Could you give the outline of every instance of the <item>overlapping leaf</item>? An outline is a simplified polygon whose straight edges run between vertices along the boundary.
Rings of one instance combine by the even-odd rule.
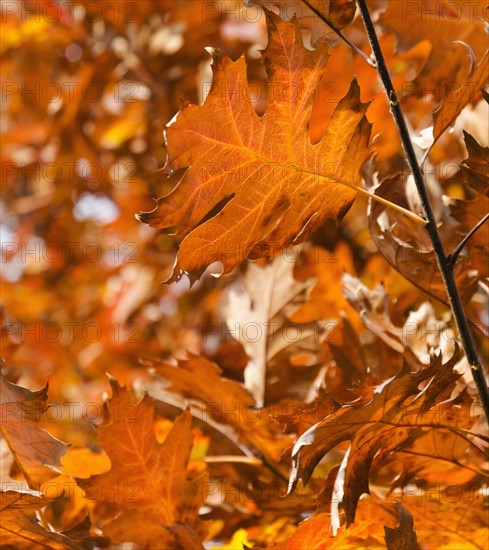
[[[433,249],[426,232],[422,226],[413,223],[405,217],[391,212],[382,205],[372,200],[369,207],[369,225],[372,236],[379,250],[389,263],[405,277],[414,284],[442,301],[446,301],[446,290],[440,273],[438,269]],[[455,268],[455,277],[464,302],[468,302],[476,291],[479,277],[479,273],[471,268],[471,258],[461,257]],[[405,189],[405,177],[399,174],[383,181],[375,190],[375,194],[397,204],[406,204]],[[440,230],[442,234],[447,233],[449,229],[442,226]]]
[[[355,16],[356,8],[355,0],[246,0],[247,5],[252,5],[257,4],[265,7],[268,9],[276,8],[281,18],[288,22],[294,15],[299,20],[301,27],[310,30],[311,34],[311,41],[314,45],[322,36],[327,35],[331,41],[338,38],[331,28],[323,19],[323,18],[338,29],[342,29],[350,24]]]
[[[87,491],[87,498],[94,499],[104,518],[112,518],[103,527],[104,534],[114,542],[134,542],[145,548],[163,547],[168,548],[177,547],[182,542],[192,540],[195,548],[200,548],[200,540],[197,534],[202,527],[198,518],[199,499],[198,482],[187,480],[187,465],[192,448],[193,438],[190,430],[191,416],[186,411],[175,422],[171,430],[162,444],[158,444],[154,431],[154,403],[146,394],[138,404],[133,401],[127,389],[111,379],[112,396],[105,404],[103,424],[98,427],[99,441],[111,460],[111,469],[106,473],[78,480],[79,485]]]
[[[43,507],[48,505],[49,501],[37,492],[21,492],[10,490],[0,491],[0,539],[2,548],[9,549],[30,550],[35,547],[57,550],[89,550],[95,547],[88,533],[90,523],[87,519],[80,525],[65,533],[58,533],[45,529],[38,520],[36,513]]]
[[[341,443],[349,441],[351,446],[344,476],[344,492],[343,505],[346,515],[347,525],[354,520],[358,500],[363,493],[369,493],[369,474],[374,457],[386,456],[403,449],[429,429],[429,423],[423,421],[427,411],[442,399],[443,394],[458,377],[452,370],[454,359],[443,365],[439,355],[428,368],[412,373],[407,366],[395,377],[374,388],[370,388],[358,403],[343,407],[334,412],[302,434],[295,444],[292,453],[293,464],[290,479],[290,489],[294,488],[301,477],[306,483],[321,458]],[[432,380],[430,384],[420,392],[418,384]]]
[[[486,550],[488,539],[487,535],[488,515],[487,506],[482,495],[472,490],[470,484],[452,484],[458,488],[456,497],[450,493],[450,488],[438,485],[425,491],[419,489],[411,492],[409,496],[403,500],[403,504],[413,517],[418,539],[422,547],[429,547],[435,541],[436,546],[448,548],[462,548],[466,550]]]
[[[14,456],[17,463],[31,486],[35,486],[59,475],[60,458],[64,455],[67,445],[57,439],[41,428],[38,424],[47,407],[47,386],[41,390],[33,392],[26,388],[11,383],[0,372],[0,380],[1,432],[8,444]]]
[[[213,82],[204,106],[185,105],[166,131],[168,156],[167,171],[189,167],[172,193],[160,199],[154,211],[139,215],[139,219],[153,226],[163,228],[177,227],[178,234],[184,236],[171,280],[178,280],[184,273],[194,282],[210,264],[220,261],[226,273],[245,258],[270,256],[292,243],[306,240],[314,229],[326,219],[340,220],[350,207],[357,192],[340,181],[357,188],[360,178],[360,169],[369,155],[367,148],[371,128],[364,116],[368,105],[361,103],[359,89],[355,81],[337,107],[322,141],[315,145],[311,144],[308,131],[309,119],[318,84],[328,60],[328,49],[325,44],[313,51],[304,49],[297,23],[285,23],[267,11],[269,42],[263,56],[268,75],[268,106],[263,117],[257,117],[247,90],[245,58],[234,62],[221,52],[213,51]]]
[[[269,78],[257,52],[266,42],[265,19],[259,9],[242,10],[241,0],[161,0],[106,2],[79,1],[74,13],[65,2],[28,2],[2,14],[3,135],[2,250],[6,252],[2,348],[9,380],[28,379],[39,388],[48,375],[53,408],[46,410],[46,389],[36,393],[4,382],[0,401],[4,435],[0,448],[3,487],[0,525],[1,547],[71,549],[119,547],[178,548],[269,546],[296,548],[410,548],[415,543],[410,513],[386,502],[392,496],[410,510],[421,547],[487,548],[487,443],[477,398],[469,369],[452,384],[443,370],[418,384],[399,371],[403,358],[423,369],[431,360],[432,348],[447,360],[456,349],[449,316],[433,305],[375,251],[361,200],[338,232],[334,226],[354,194],[338,180],[357,186],[368,132],[363,113],[372,125],[379,178],[397,173],[402,164],[399,136],[375,69],[343,41],[319,17],[324,16],[365,52],[371,52],[354,0],[255,0],[292,24],[269,16],[270,44],[264,56]],[[461,0],[368,1],[384,56],[410,128],[424,137],[415,144],[424,147],[433,112],[435,143],[424,171],[448,254],[488,212],[487,116],[479,100],[487,79],[487,3]],[[241,344],[213,336],[202,342],[201,322],[222,330],[218,310],[226,280],[207,279],[187,293],[183,285],[158,286],[159,273],[172,268],[176,240],[129,222],[135,211],[152,208],[148,197],[165,195],[177,186],[174,193],[160,202],[166,225],[175,226],[183,243],[177,267],[195,279],[206,265],[219,259],[227,271],[245,257],[276,256],[282,246],[310,238],[326,247],[303,254],[293,276],[277,268],[274,292],[269,277],[280,264],[252,266],[253,280],[230,284],[235,299],[226,334],[239,334],[251,360],[249,366]],[[436,298],[447,299],[425,231],[377,204],[371,220],[375,242],[397,269]],[[454,267],[467,314],[477,328],[487,328],[488,222],[470,238]],[[282,499],[293,441],[314,427],[320,433],[346,437],[319,462],[307,485]],[[99,446],[91,420],[97,420],[106,371],[140,386],[142,377],[155,401],[156,422],[150,398],[134,404],[117,384],[118,397],[108,401]],[[312,322],[342,318],[326,344],[303,339],[286,348],[277,321],[286,329]],[[347,529],[341,506],[332,507],[334,482],[343,486],[348,513],[360,487],[389,497],[360,497],[354,522]],[[270,319],[270,331],[255,343],[253,326],[266,324],[265,306],[280,306],[296,290],[309,299],[290,317],[291,302]],[[185,106],[167,130],[169,179],[161,183],[157,167],[164,163],[160,129],[181,106],[181,96],[199,104],[212,87],[203,107]],[[414,195],[401,196],[407,178],[393,178],[377,191],[419,213]],[[246,63],[215,54],[213,87],[205,46],[221,47],[233,59],[246,51]],[[339,290],[343,269],[359,278],[348,285],[348,297],[370,331]],[[396,406],[390,399],[394,385],[406,378],[407,399]],[[136,363],[141,354],[157,357],[153,379]],[[174,420],[188,406],[196,433],[190,461],[186,467],[191,441],[188,412]],[[102,206],[79,215],[83,196]],[[464,126],[467,156],[453,177],[451,170],[465,155],[459,127]],[[40,426],[73,445],[66,451]],[[96,326],[102,331],[96,342],[82,329]],[[483,359],[489,347],[473,330]],[[300,447],[306,458],[315,453],[314,443]],[[193,352],[186,361],[173,362],[184,350]],[[206,470],[212,484],[197,485]],[[331,518],[339,534],[330,537]],[[120,216],[105,225],[113,210]],[[102,253],[93,262],[88,250]],[[355,73],[360,91],[350,84]],[[90,537],[89,511],[95,524]],[[206,532],[198,518],[209,520]]]
[[[450,93],[462,86],[470,69],[470,60],[466,46],[457,42],[463,41],[469,46],[477,60],[482,59],[487,49],[487,36],[484,26],[484,7],[482,3],[469,5],[460,0],[454,2],[431,0],[414,0],[408,4],[401,2],[389,2],[384,13],[380,17],[380,23],[383,28],[395,33],[401,50],[409,49],[422,40],[429,40],[433,47],[427,63],[422,71],[413,82],[406,85],[403,91],[408,95],[422,97],[432,94],[437,103],[445,98],[449,103]]]
[[[483,147],[469,134],[465,133],[464,135],[468,156],[459,167],[459,171],[452,177],[450,181],[463,186],[465,193],[465,198],[458,198],[446,197],[445,200],[449,207],[451,215],[456,219],[459,224],[456,231],[458,238],[450,246],[452,252],[458,244],[489,212],[489,148]],[[489,237],[489,224],[487,220],[469,240],[460,257],[459,262],[475,270],[480,280],[489,277],[488,249]]]
[[[473,74],[469,74],[466,80],[462,83],[454,90],[447,91],[444,99],[440,107],[434,114],[434,126],[433,130],[434,138],[436,141],[440,136],[455,120],[465,106],[470,103],[476,103],[482,96],[482,90],[486,89],[489,82],[489,52],[486,53],[474,70]]]
[[[342,312],[351,311],[348,303],[342,294],[337,292],[344,272],[355,274],[355,269],[351,250],[346,243],[342,242],[331,252],[321,247],[311,247],[302,252],[301,263],[295,267],[294,276],[301,281],[314,278],[314,285],[308,292],[308,299],[292,316],[293,321],[303,323],[325,319],[337,318]]]
[[[416,535],[413,529],[413,522],[411,513],[404,509],[400,503],[382,500],[376,497],[371,496],[359,502],[358,513],[354,523],[348,529],[342,528],[339,534],[333,538],[331,536],[329,515],[323,512],[317,514],[301,523],[294,534],[289,538],[270,546],[270,550],[295,550],[300,548],[310,550],[355,550],[359,548],[381,548],[385,547],[389,550],[418,550]]]
[[[378,285],[374,290],[370,290],[354,277],[345,274],[343,278],[343,293],[351,304],[359,313],[366,327],[395,351],[402,354],[410,361],[429,364],[432,353],[442,353],[445,359],[451,358],[456,348],[455,343],[455,336],[450,326],[451,316],[446,314],[440,320],[436,317],[433,307],[430,302],[424,302],[416,311],[411,311],[405,323],[402,327],[394,325],[390,317],[387,293],[382,285]]]
[[[432,246],[424,230],[406,218],[390,211],[375,201],[371,201],[369,208],[369,225],[371,234],[381,253],[396,270],[418,287],[443,302],[447,300],[445,287],[437,265]],[[487,197],[482,194],[488,190],[487,160],[488,151],[467,134],[465,140],[470,156],[460,165],[460,169],[448,182],[462,186],[468,198],[460,199],[444,197],[453,219],[446,218],[439,230],[448,253],[453,252],[464,237],[487,213],[489,206]],[[467,306],[466,314],[476,325],[480,325],[481,311],[486,308],[487,300],[483,295],[481,305],[471,299],[480,288],[479,281],[488,276],[487,263],[487,242],[488,228],[487,223],[471,238],[466,249],[459,257],[454,267],[455,278],[463,301]],[[399,174],[385,180],[375,189],[375,193],[392,202],[403,205],[407,204],[405,188],[406,176]],[[454,219],[459,222],[458,235],[454,238]]]
[[[265,403],[267,379],[271,377],[279,378],[286,375],[287,362],[293,359],[293,355],[302,354],[309,364],[318,364],[322,349],[320,344],[326,337],[330,329],[328,323],[314,321],[310,323],[294,323],[289,320],[306,299],[305,292],[312,285],[312,280],[299,282],[293,278],[294,263],[293,258],[297,256],[298,250],[290,250],[290,256],[286,252],[276,257],[272,263],[262,267],[255,264],[250,264],[245,275],[228,287],[222,310],[229,329],[243,346],[249,358],[244,374],[245,386],[261,407]],[[285,361],[279,361],[286,354]]]
[[[238,441],[244,442],[247,447],[258,452],[273,462],[278,462],[282,453],[292,442],[291,438],[282,436],[280,425],[268,418],[266,409],[261,410],[243,385],[235,381],[222,378],[219,367],[202,357],[190,356],[187,360],[178,361],[178,366],[173,366],[166,362],[155,360],[146,360],[145,364],[155,369],[156,380],[147,385],[148,391],[157,399],[164,399],[161,391],[171,391],[189,400],[189,403],[198,408],[198,417],[208,421],[213,421],[232,429],[238,436]]]

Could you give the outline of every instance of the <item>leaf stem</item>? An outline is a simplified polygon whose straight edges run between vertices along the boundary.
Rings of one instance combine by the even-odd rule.
[[[474,226],[458,245],[453,253],[447,257],[449,264],[453,267],[455,264],[457,259],[464,247],[468,241],[482,226],[485,222],[489,220],[489,212]]]
[[[310,174],[347,187],[360,193],[368,197],[372,200],[376,201],[404,215],[415,222],[423,226],[426,226],[428,222],[424,219],[416,214],[398,205],[370,192],[363,188],[349,183],[335,176],[331,177],[322,175],[321,173],[316,174],[307,170],[301,170],[301,172]]]
[[[251,457],[239,455],[221,455],[213,456],[207,455],[204,457],[204,461],[209,464],[224,463],[234,463],[243,464],[260,467],[263,466],[263,461],[256,457]]]
[[[428,222],[424,219],[414,213],[379,196],[369,192],[362,188],[353,186],[349,186],[367,196],[371,199],[383,204],[393,209],[409,218],[417,223],[426,227]],[[344,183],[345,186],[349,184]]]
[[[424,214],[427,220],[426,230],[432,243],[437,263],[445,285],[450,304],[465,354],[468,360],[486,418],[489,420],[489,392],[484,373],[474,342],[456,283],[452,267],[447,258],[437,227],[436,221],[420,166],[419,166],[403,113],[389,73],[369,11],[366,0],[356,0],[358,5],[377,66],[377,70],[390,103],[391,112],[397,126],[403,147],[410,167],[421,202]]]
[[[317,172],[299,167],[296,165],[286,164],[272,161],[269,159],[255,153],[255,156],[262,161],[285,168],[293,166],[294,169],[304,174],[308,174],[318,178],[326,180],[330,183],[336,183],[352,189],[382,204],[395,210],[421,225],[426,226],[428,222],[416,214],[402,207],[368,191],[363,188],[350,183],[335,176],[327,176]]]

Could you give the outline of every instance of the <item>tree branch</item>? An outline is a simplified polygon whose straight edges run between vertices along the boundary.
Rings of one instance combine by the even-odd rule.
[[[469,325],[457,287],[452,267],[447,258],[437,227],[436,221],[424,181],[421,169],[417,161],[416,156],[399,100],[390,77],[366,1],[367,0],[356,0],[360,11],[377,66],[378,73],[383,83],[391,108],[391,112],[396,123],[401,140],[415,183],[421,202],[424,214],[428,222],[426,228],[434,250],[435,257],[445,285],[450,304],[465,354],[468,360],[486,418],[489,420],[489,391],[485,378],[483,369],[477,353]]]
[[[455,250],[451,255],[447,256],[447,259],[452,268],[455,264],[457,259],[464,247],[468,241],[482,226],[485,222],[489,220],[489,212],[477,223],[463,239],[459,244]]]

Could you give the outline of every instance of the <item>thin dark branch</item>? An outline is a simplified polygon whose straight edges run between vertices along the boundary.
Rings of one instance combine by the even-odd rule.
[[[482,226],[485,222],[489,220],[489,212],[477,223],[463,239],[459,244],[453,253],[447,257],[449,264],[453,267],[455,264],[457,259],[464,247],[468,241]]]
[[[389,73],[369,11],[366,0],[357,0],[357,1],[377,66],[378,73],[383,83],[385,91],[389,100],[392,115],[396,123],[401,140],[415,183],[421,202],[424,214],[428,222],[426,230],[432,243],[436,260],[444,282],[450,304],[465,354],[468,360],[486,418],[489,419],[489,391],[468,322],[457,287],[452,267],[448,261],[438,230],[437,225],[421,169],[418,163],[414,149],[403,113]]]
[[[336,33],[340,39],[341,39],[347,44],[358,54],[365,59],[368,64],[375,68],[376,66],[374,61],[370,57],[351,41],[331,22],[322,14],[321,15],[320,11],[310,4],[309,0],[302,0],[304,4]]]

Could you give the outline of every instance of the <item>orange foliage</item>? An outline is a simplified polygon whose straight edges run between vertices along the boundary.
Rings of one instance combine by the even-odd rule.
[[[326,548],[485,548],[487,544],[487,426],[447,302],[444,284],[420,218],[420,208],[380,78],[365,58],[371,51],[355,2],[348,0],[117,0],[113,2],[26,0],[2,3],[2,119],[2,347],[0,453],[2,472],[0,536],[2,548],[82,549],[131,547],[152,550],[215,548],[321,549]],[[487,37],[480,3],[457,1],[369,2],[382,48],[423,169],[444,246],[449,254],[489,211]],[[488,357],[488,223],[472,235],[454,263],[456,279],[481,357]],[[331,24],[354,44],[341,40]]]

